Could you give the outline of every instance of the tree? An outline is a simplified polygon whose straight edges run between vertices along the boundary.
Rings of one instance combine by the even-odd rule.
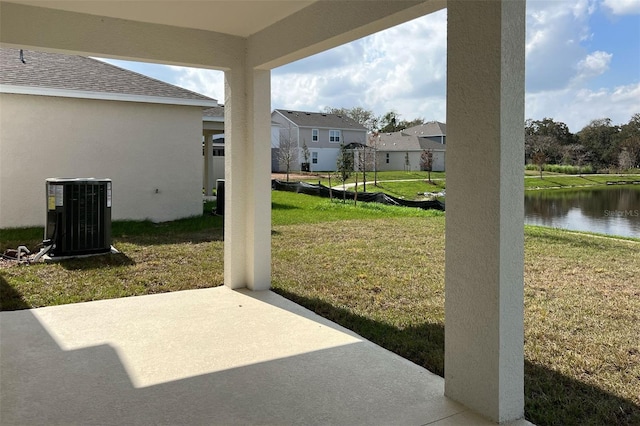
[[[298,152],[298,143],[297,139],[294,135],[293,129],[290,125],[287,129],[280,129],[278,152],[278,160],[280,165],[284,165],[286,173],[286,180],[288,183],[292,165],[297,162]]]
[[[620,167],[626,169],[640,166],[640,113],[635,113],[628,123],[621,126],[620,131],[618,135],[619,141],[620,156],[624,151],[625,153],[623,157],[627,159],[628,167]]]
[[[421,157],[421,163],[422,169],[428,172],[428,183],[432,183],[430,176],[430,174],[433,168],[433,150],[429,149],[426,149],[422,152]]]
[[[397,127],[397,131],[403,130],[412,127],[420,125],[425,124],[425,119],[420,117],[409,121],[405,120],[401,120],[398,124]]]
[[[305,171],[309,172],[310,170],[309,160],[310,156],[310,152],[306,143],[306,140],[303,139],[302,153],[303,157],[303,168],[302,166],[303,171]]]
[[[380,117],[378,122],[380,127],[379,131],[383,133],[389,133],[397,131],[397,123],[399,115],[396,111],[392,110],[385,114],[381,117]]]
[[[563,147],[563,162],[566,163],[577,166],[579,170],[579,174],[581,174],[581,169],[583,165],[589,161],[591,154],[582,144],[574,143]]]
[[[375,170],[375,152],[372,147],[367,145],[363,145],[359,148],[357,148],[357,170],[363,173],[363,191],[367,192],[366,191],[366,172],[370,170]]]
[[[633,136],[621,141],[620,146],[621,152],[625,152],[628,157],[628,165],[627,169],[635,168],[640,166],[640,136]]]
[[[553,138],[549,136],[526,135],[525,140],[526,152],[528,149],[532,163],[538,166],[541,180],[543,177],[542,173],[545,164],[547,163],[549,156],[548,154],[552,145]]]
[[[623,148],[620,152],[618,156],[618,164],[620,169],[623,170],[628,170],[634,167],[635,165],[634,160],[633,160],[631,155],[627,149]]]
[[[352,108],[345,108],[325,107],[323,110],[324,113],[331,114],[343,115],[352,119],[362,125],[370,131],[372,131],[377,128],[378,121],[373,112],[362,107],[357,106]]]
[[[379,132],[375,131],[370,133],[368,137],[367,146],[371,147],[373,156],[372,163],[373,168],[374,172],[374,186],[378,187],[377,186],[378,155],[377,152],[380,141],[380,137]]]
[[[569,130],[567,125],[562,122],[557,122],[550,118],[545,117],[541,120],[537,120],[527,119],[525,122],[525,135],[550,136],[553,142],[562,145],[568,145],[576,142],[576,137]]]
[[[407,128],[419,125],[426,123],[425,122],[424,118],[417,118],[408,121],[399,119],[400,115],[394,110],[391,110],[378,119],[380,127],[379,131],[383,133],[389,133],[403,130]]]
[[[536,139],[543,138],[546,145],[545,150],[546,162],[558,164],[565,160],[566,155],[565,147],[572,144],[576,141],[575,135],[570,132],[566,124],[562,122],[557,122],[550,118],[545,118],[541,120],[526,119],[525,124],[525,142],[530,144],[525,146],[525,161],[534,162],[532,156],[533,154],[531,142]]]
[[[343,186],[343,202],[346,198],[346,188],[345,184],[353,172],[354,168],[353,157],[353,153],[346,150],[344,144],[341,145],[336,161],[336,177],[342,182]]]
[[[597,169],[605,168],[618,163],[619,145],[619,136],[620,128],[612,124],[609,118],[593,120],[578,133],[579,142],[584,146],[586,150],[592,153],[591,159],[593,166]]]

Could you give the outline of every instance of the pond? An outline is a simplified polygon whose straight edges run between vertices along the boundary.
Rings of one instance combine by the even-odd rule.
[[[525,223],[527,224],[614,235],[640,238],[640,185],[613,186],[567,190],[525,191]]]

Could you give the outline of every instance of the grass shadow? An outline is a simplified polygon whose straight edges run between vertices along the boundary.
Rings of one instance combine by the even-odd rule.
[[[5,278],[0,274],[0,311],[4,311],[17,310],[27,309],[31,308],[31,305],[25,301],[23,295],[7,282]]]
[[[525,360],[525,415],[528,420],[540,426],[549,425],[598,425],[602,424],[629,425],[640,425],[640,406],[632,401],[621,398],[599,388],[576,380],[561,374],[546,367],[537,365]],[[358,315],[317,298],[308,298],[274,286],[273,291],[328,319],[349,329],[363,337],[442,377],[444,376],[444,327],[440,324],[427,323],[402,329]],[[598,406],[588,406],[586,401],[598,401]]]
[[[640,406],[632,401],[621,398],[597,387],[576,380],[561,374],[546,367],[535,364],[525,360],[525,415],[528,420],[540,426],[553,425],[640,425]],[[597,405],[593,403],[589,404],[588,401],[597,401]],[[602,413],[607,413],[606,418]]]
[[[81,257],[72,259],[62,260],[58,262],[65,270],[89,270],[122,266],[130,266],[135,265],[135,262],[124,253],[107,253],[104,254],[86,257]]]
[[[118,242],[122,242],[140,245],[164,245],[171,244],[194,243],[192,244],[222,241],[224,237],[222,228],[213,228],[191,232],[173,232],[159,233],[147,235],[137,235],[121,234],[113,237],[113,245],[118,250]]]
[[[598,184],[602,184],[605,182],[602,182],[602,181],[590,178],[585,177],[587,176],[582,175],[577,177],[585,180],[589,182],[594,182]]]
[[[441,376],[444,376],[444,328],[441,324],[425,323],[400,329],[398,327],[355,314],[343,308],[337,307],[318,298],[308,298],[274,286],[273,291],[290,300],[324,317],[353,331],[363,337]]]
[[[272,210],[300,210],[301,208],[297,206],[287,204],[277,203],[273,203],[272,201]]]
[[[549,182],[553,184],[558,187],[561,187],[568,186],[564,183],[560,182],[549,179],[548,176],[545,176],[542,180],[546,181],[544,182]]]

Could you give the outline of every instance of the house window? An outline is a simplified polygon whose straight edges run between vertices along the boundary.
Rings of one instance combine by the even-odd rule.
[[[312,164],[317,164],[318,162],[318,152],[314,152],[310,153],[312,154]]]
[[[330,142],[339,143],[340,143],[341,137],[341,131],[339,130],[330,130],[329,133],[329,138]]]
[[[318,142],[319,138],[319,130],[317,129],[312,129],[312,142]]]
[[[388,153],[386,153],[386,157],[385,160],[386,164],[389,164],[390,162],[390,154]]]

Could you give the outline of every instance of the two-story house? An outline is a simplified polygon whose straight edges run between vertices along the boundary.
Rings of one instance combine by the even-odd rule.
[[[288,162],[290,171],[298,171],[303,169],[303,163],[308,163],[309,171],[331,171],[336,170],[336,162],[341,146],[356,143],[365,145],[367,136],[367,129],[352,119],[344,115],[315,112],[308,112],[276,109],[271,114],[272,126],[271,144],[272,150],[272,171],[277,172],[286,171]],[[305,152],[309,154],[305,159]]]

